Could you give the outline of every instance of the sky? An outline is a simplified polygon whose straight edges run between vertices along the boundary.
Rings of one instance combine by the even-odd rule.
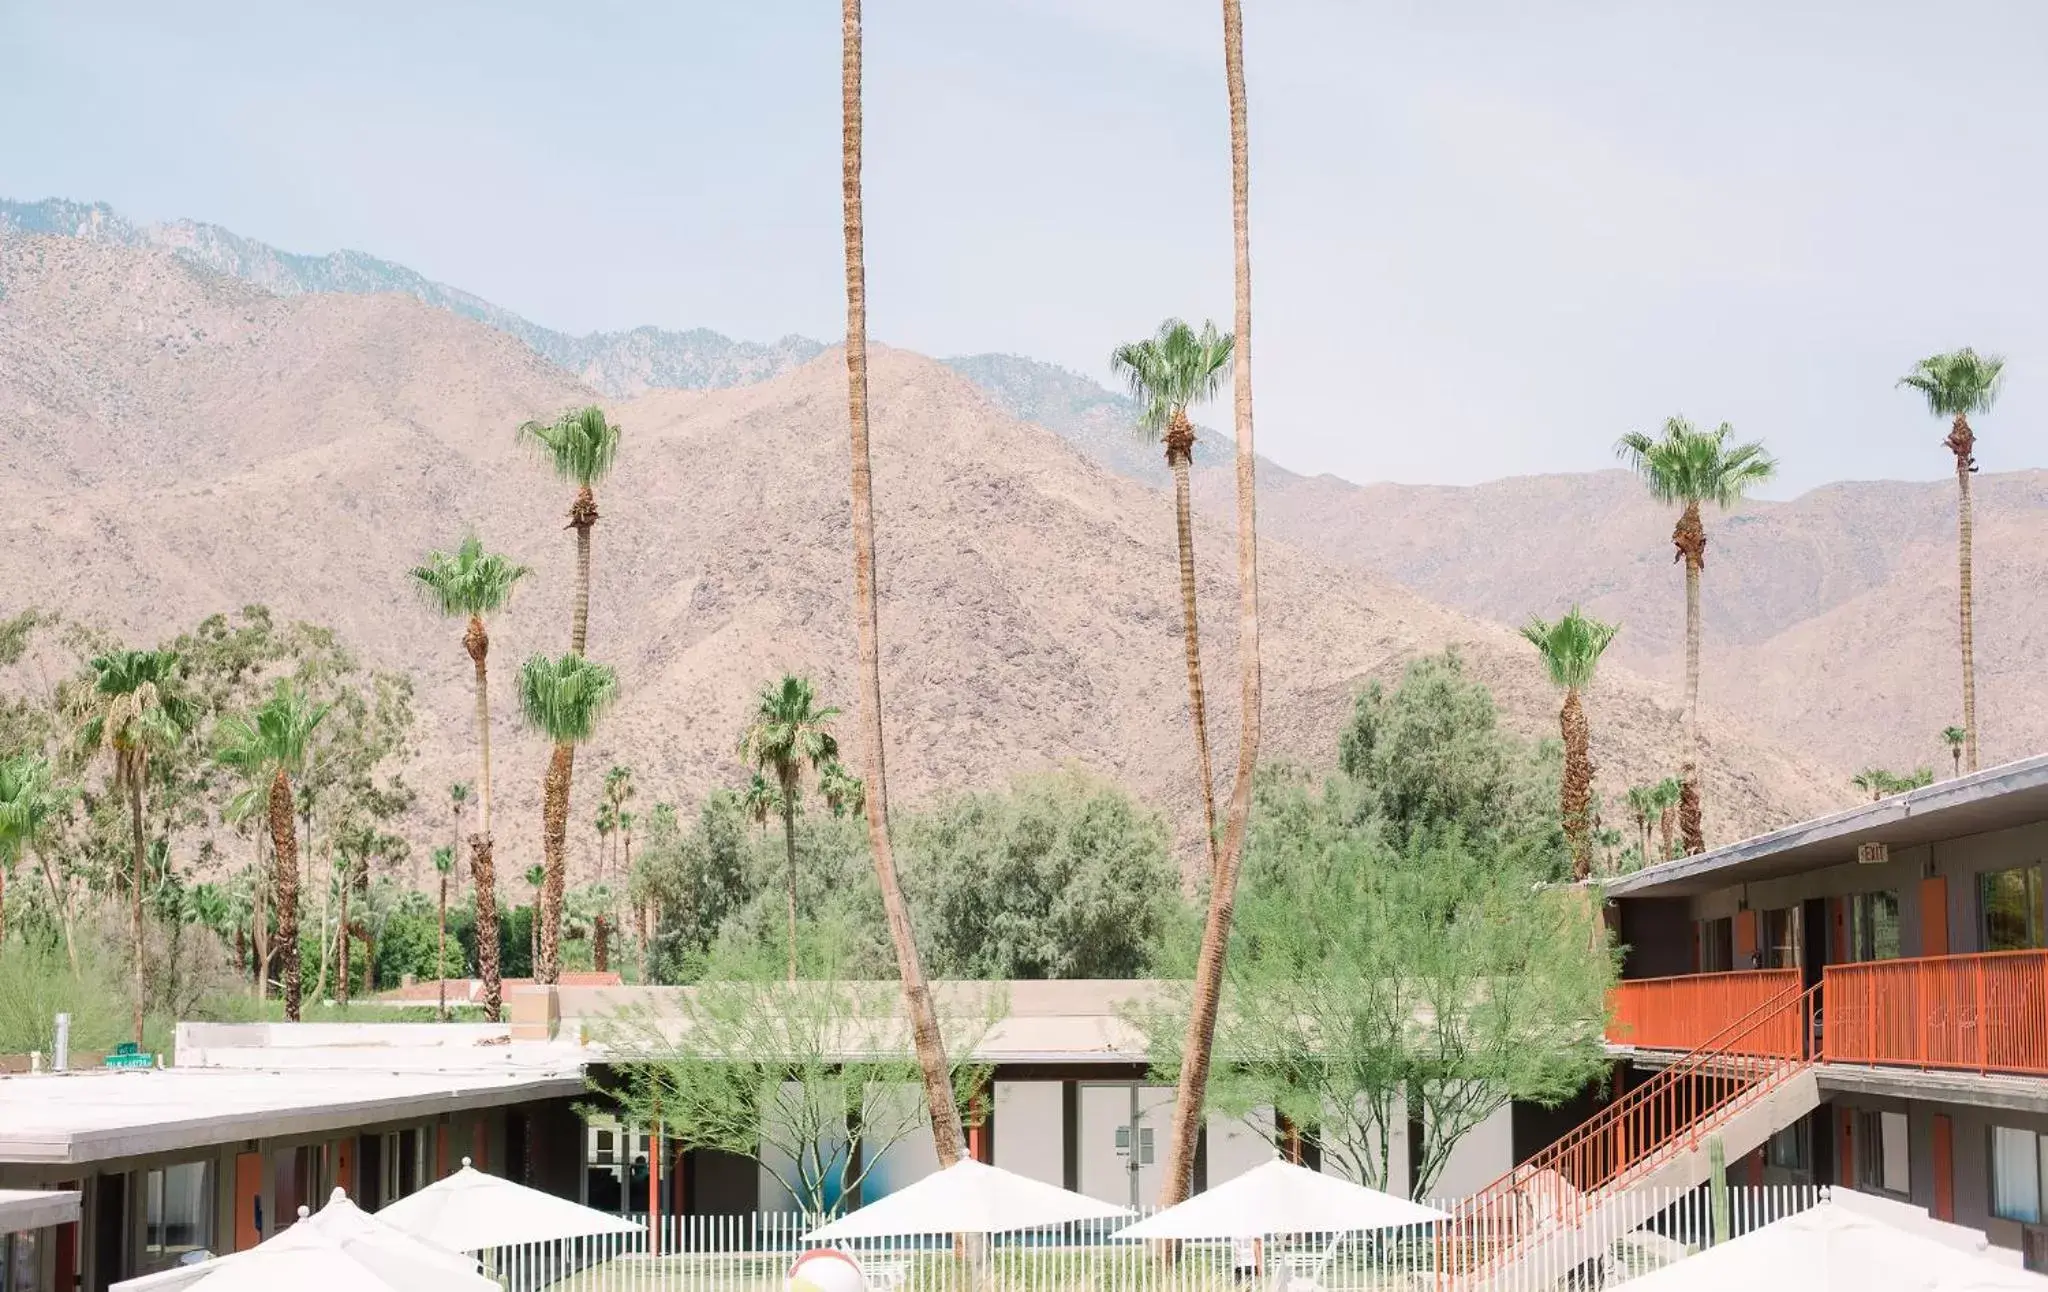
[[[1780,498],[1835,479],[1936,478],[1952,473],[1938,424],[1894,381],[1920,356],[1966,344],[2008,356],[2007,392],[1978,426],[1984,471],[2048,466],[2048,5],[1880,0],[1570,1],[1247,0],[1258,444],[1285,467],[1353,480],[1448,484],[1612,465],[1615,438],[1677,414],[1763,440],[1781,459]],[[356,248],[398,261],[562,330],[708,327],[744,339],[841,336],[838,7],[827,0],[285,4],[0,1],[0,197],[104,200],[135,220],[202,219],[297,252]],[[1226,108],[1215,0],[866,0],[867,224],[871,335],[930,355],[1015,352],[1107,378],[1107,353],[1173,314],[1228,324],[1232,308]],[[1201,419],[1228,426],[1225,402]]]

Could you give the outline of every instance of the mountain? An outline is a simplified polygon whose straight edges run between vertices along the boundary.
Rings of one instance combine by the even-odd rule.
[[[595,390],[618,397],[653,388],[709,389],[744,384],[785,372],[817,356],[823,345],[793,334],[771,344],[737,341],[706,329],[672,331],[651,327],[576,336],[542,327],[470,293],[430,280],[408,267],[352,250],[310,256],[287,252],[211,224],[185,220],[159,224],[132,223],[105,205],[51,199],[33,203],[0,200],[0,231],[78,237],[125,247],[164,249],[189,262],[283,295],[310,293],[400,293],[512,335]]]
[[[572,546],[562,527],[570,494],[514,446],[512,426],[597,394],[507,335],[403,295],[272,294],[169,254],[74,238],[0,236],[0,481],[17,504],[0,515],[0,582],[11,604],[45,604],[97,618],[137,641],[157,640],[211,612],[254,602],[331,624],[375,662],[413,672],[423,720],[413,782],[436,786],[469,772],[469,668],[455,627],[426,613],[405,586],[404,569],[469,526],[539,573],[492,632],[500,679],[526,654],[565,643]],[[1171,508],[1166,495],[1098,466],[1052,432],[1007,415],[957,372],[919,355],[877,348],[872,382],[891,767],[904,801],[1072,761],[1117,778],[1173,815],[1189,855],[1197,822],[1186,733]],[[586,762],[632,761],[649,796],[687,802],[742,775],[732,753],[751,693],[780,670],[811,671],[829,700],[853,689],[843,363],[834,350],[774,378],[722,391],[658,391],[606,402],[627,433],[618,471],[598,493],[591,652],[620,668],[625,695]],[[1527,646],[1506,629],[1431,603],[1388,579],[1275,537],[1261,546],[1267,754],[1328,766],[1356,688],[1451,645],[1496,692],[1506,721],[1531,737],[1555,730],[1557,698]],[[1828,809],[1847,797],[1838,772],[1816,768],[1718,714],[1707,726],[1711,830],[1728,839]],[[1677,728],[1672,691],[1617,667],[1604,672],[1589,701],[1603,791],[1668,771]],[[1228,527],[1204,520],[1198,537],[1218,749],[1234,745],[1234,546]],[[537,859],[542,742],[516,726],[501,682],[496,736],[508,874]]]

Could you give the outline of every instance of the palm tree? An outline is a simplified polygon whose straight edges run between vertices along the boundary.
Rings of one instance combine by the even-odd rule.
[[[1996,356],[1982,356],[1967,348],[1923,359],[1896,384],[1920,391],[1933,415],[1950,419],[1950,430],[1943,443],[1954,456],[1958,487],[1959,633],[1962,675],[1964,749],[1967,771],[1977,772],[1979,752],[1974,670],[1973,593],[1973,511],[1971,477],[1976,469],[1974,457],[1975,435],[1968,419],[1971,414],[1990,412],[2001,389],[2004,360]]]
[[[215,762],[239,772],[251,787],[251,796],[262,786],[275,859],[273,876],[278,924],[276,944],[282,959],[283,986],[287,1018],[297,1022],[301,1015],[302,965],[299,947],[299,867],[293,780],[304,773],[314,733],[329,712],[329,705],[313,703],[303,690],[280,678],[268,699],[250,714],[223,717],[215,730]]]
[[[862,75],[861,0],[842,0],[842,221],[847,311],[846,360],[848,373],[851,521],[854,551],[854,603],[860,685],[862,766],[871,851],[919,1063],[938,1163],[948,1167],[964,1156],[965,1146],[949,1061],[894,862],[889,826],[879,651],[879,623],[875,581],[876,556],[868,407],[862,183]]]
[[[1616,452],[1645,483],[1657,501],[1678,504],[1682,512],[1672,535],[1677,559],[1684,562],[1686,606],[1684,721],[1685,748],[1680,770],[1680,829],[1688,856],[1705,850],[1699,783],[1698,703],[1700,635],[1700,581],[1707,541],[1700,513],[1702,505],[1710,502],[1727,511],[1752,489],[1772,479],[1777,465],[1759,442],[1729,445],[1732,429],[1726,422],[1710,432],[1698,430],[1680,416],[1666,420],[1661,440],[1638,432],[1622,436]]]
[[[1872,802],[1880,801],[1885,795],[1896,791],[1897,779],[1893,774],[1884,769],[1872,767],[1864,769],[1851,778],[1853,785],[1858,789],[1869,794]]]
[[[764,829],[771,818],[779,817],[781,812],[780,792],[772,781],[758,771],[751,775],[746,789],[741,792],[740,803],[743,813],[759,827]]]
[[[1190,1016],[1176,1096],[1161,1204],[1169,1206],[1188,1197],[1204,1114],[1203,1105],[1234,908],[1235,888],[1250,808],[1260,733],[1261,694],[1256,537],[1256,457],[1253,420],[1251,357],[1252,334],[1247,105],[1243,65],[1241,0],[1222,0],[1224,57],[1230,124],[1234,257],[1233,386],[1240,621],[1240,747],[1223,842],[1212,871],[1209,906],[1192,989]]]
[[[1952,774],[1958,777],[1961,773],[1961,765],[1967,734],[1964,728],[1951,725],[1943,729],[1939,738],[1947,745],[1952,758]]]
[[[1662,809],[1658,794],[1658,787],[1654,784],[1640,784],[1629,787],[1624,796],[1624,800],[1631,817],[1636,823],[1639,836],[1639,856],[1644,865],[1651,861],[1650,844],[1652,824],[1658,820]]]
[[[69,796],[53,786],[51,765],[46,757],[23,754],[0,761],[0,947],[4,947],[6,934],[5,901],[7,880],[17,863],[30,852],[39,852],[49,830],[65,809]],[[68,920],[65,928],[68,949],[71,943]]]
[[[1659,861],[1672,860],[1675,851],[1674,840],[1675,814],[1682,804],[1683,788],[1680,778],[1667,777],[1652,787],[1660,837]]]
[[[1564,765],[1560,794],[1561,819],[1571,854],[1575,878],[1582,880],[1590,876],[1592,861],[1592,780],[1594,768],[1590,755],[1589,729],[1581,700],[1581,690],[1591,683],[1600,658],[1619,628],[1587,617],[1576,607],[1552,624],[1534,617],[1521,630],[1524,637],[1538,649],[1552,682],[1566,692],[1559,719],[1564,747]]]
[[[438,879],[436,976],[438,992],[438,1016],[441,1021],[447,1021],[446,932],[449,878],[454,869],[454,848],[447,846],[441,846],[434,849],[432,860]]]
[[[817,705],[814,687],[808,678],[789,674],[761,689],[739,748],[740,758],[774,783],[785,836],[788,952],[788,978],[795,983],[797,976],[797,863],[795,821],[800,802],[802,777],[806,769],[817,775],[837,760],[838,745],[829,725],[840,710]]]
[[[142,921],[142,900],[148,849],[144,828],[144,799],[151,758],[171,751],[184,737],[196,718],[195,707],[183,692],[180,656],[172,651],[119,650],[91,658],[92,682],[73,696],[72,706],[84,716],[76,737],[82,749],[104,751],[113,763],[115,788],[128,799],[132,841],[130,924],[134,1040],[141,1045],[146,994]]]
[[[820,794],[835,818],[861,813],[864,807],[865,791],[862,781],[848,772],[842,763],[834,759],[826,764],[819,772],[819,786]]]
[[[588,406],[567,411],[551,424],[532,420],[518,427],[517,438],[534,449],[558,476],[578,487],[569,514],[569,526],[575,533],[576,567],[570,652],[581,656],[586,650],[589,600],[591,532],[599,517],[593,488],[607,476],[615,463],[622,428],[609,422],[601,408]]]
[[[558,981],[560,924],[565,887],[567,826],[575,747],[591,738],[599,719],[617,698],[617,678],[611,667],[590,662],[573,652],[554,659],[538,654],[527,659],[520,674],[520,704],[527,723],[551,739],[553,750],[544,780],[543,825],[545,880],[539,906],[540,925],[534,978],[543,985]]]
[[[467,535],[453,555],[430,551],[423,564],[408,573],[414,584],[445,616],[467,618],[463,645],[474,666],[478,764],[477,789],[479,830],[469,838],[479,974],[483,982],[485,1019],[495,1022],[501,1017],[501,992],[498,922],[493,855],[488,657],[489,639],[484,618],[504,607],[528,569],[500,555],[485,552],[479,538]],[[450,793],[459,810],[467,795]]]
[[[1197,438],[1186,409],[1215,395],[1232,351],[1232,338],[1206,322],[1199,334],[1181,319],[1167,319],[1152,338],[1119,346],[1111,356],[1112,371],[1126,382],[1140,409],[1139,431],[1151,440],[1162,440],[1174,485],[1184,650],[1201,801],[1204,811],[1204,856],[1213,872],[1217,847],[1213,785],[1199,644],[1190,483],[1192,453]]]

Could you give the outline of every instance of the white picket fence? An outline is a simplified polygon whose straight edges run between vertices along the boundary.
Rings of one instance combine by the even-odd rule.
[[[1119,1219],[993,1235],[966,1248],[947,1238],[899,1238],[831,1244],[860,1263],[874,1292],[1220,1292],[1239,1287],[1287,1288],[1302,1292],[1457,1292],[1476,1282],[1438,1264],[1446,1246],[1438,1225],[1347,1235],[1298,1235],[1264,1244],[1182,1243],[1174,1253],[1111,1237],[1131,1221]],[[757,1213],[748,1216],[663,1216],[655,1243],[642,1233],[500,1249],[486,1255],[486,1270],[513,1292],[783,1292],[785,1276],[818,1220],[795,1213]],[[1487,1292],[1589,1292],[1618,1284],[1713,1244],[1714,1229],[1708,1192],[1636,1190],[1625,1205],[1600,1209],[1599,1257],[1557,1270],[1516,1267],[1510,1284],[1485,1279]],[[1730,1187],[1730,1233],[1734,1236],[1815,1205],[1826,1191],[1814,1186]]]

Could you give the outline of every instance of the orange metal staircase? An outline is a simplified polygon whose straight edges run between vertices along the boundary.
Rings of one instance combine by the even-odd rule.
[[[1731,1158],[1749,1151],[1816,1104],[1814,1026],[1818,989],[1803,992],[1796,980],[1621,1097],[1569,1134],[1468,1199],[1447,1224],[1443,1267],[1462,1289],[1542,1287],[1599,1255],[1611,1236],[1601,1217],[1637,1188],[1689,1187],[1705,1180],[1708,1141],[1720,1135]]]

